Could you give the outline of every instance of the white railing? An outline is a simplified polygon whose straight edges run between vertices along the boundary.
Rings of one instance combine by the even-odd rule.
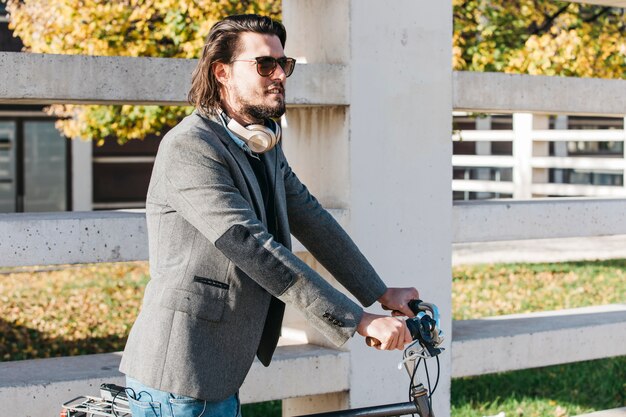
[[[624,153],[616,157],[570,156],[546,156],[548,144],[552,142],[624,142],[626,138],[626,129],[562,130],[532,129],[533,118],[522,118],[513,116],[513,130],[467,130],[454,132],[453,141],[478,142],[513,142],[512,155],[452,155],[452,167],[469,169],[508,168],[515,170],[525,166],[530,175],[513,175],[511,181],[466,178],[453,180],[452,187],[453,191],[505,194],[522,197],[525,190],[529,190],[532,196],[551,196],[622,197],[626,196],[626,159]],[[569,169],[600,173],[609,173],[622,176],[622,186],[579,184],[548,182],[548,173],[549,169]]]

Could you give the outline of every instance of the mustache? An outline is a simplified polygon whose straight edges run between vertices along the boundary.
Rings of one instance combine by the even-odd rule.
[[[279,82],[278,83],[274,83],[267,87],[267,90],[278,89],[283,92],[285,91],[285,88],[283,84]]]

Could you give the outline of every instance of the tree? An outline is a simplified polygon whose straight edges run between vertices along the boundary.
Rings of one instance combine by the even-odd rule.
[[[453,0],[454,17],[453,54],[453,67],[458,70],[491,71],[548,75],[611,78],[626,79],[626,17],[623,9],[544,0]]]
[[[454,20],[453,47],[453,67],[457,70],[486,71],[585,77],[626,78],[626,19],[624,9],[545,0],[453,0]],[[275,18],[280,18],[280,0],[118,0],[111,2],[100,0],[7,0],[12,28],[30,51],[44,53],[145,56],[196,58],[212,24],[223,16],[236,13],[259,13]],[[102,143],[105,139],[115,137],[120,143],[152,133],[157,133],[172,125],[189,112],[191,108],[146,106],[102,106],[54,105],[50,110],[63,118],[56,124],[66,136],[92,139]]]
[[[35,53],[167,57],[196,58],[212,25],[227,14],[256,13],[276,18],[280,18],[280,0],[119,0],[111,2],[102,0],[7,0],[7,9],[11,17],[10,24],[15,36],[20,37],[27,50]],[[52,105],[49,111],[60,117],[57,126],[65,136],[94,140],[101,144],[107,139],[115,137],[120,144],[130,139],[141,139],[148,134],[159,134],[164,129],[170,127],[192,110],[188,107],[71,105]]]

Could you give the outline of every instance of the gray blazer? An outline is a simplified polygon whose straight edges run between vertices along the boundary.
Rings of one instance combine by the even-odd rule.
[[[363,309],[329,284],[290,250],[290,234],[296,236],[324,267],[364,305],[369,307],[387,288],[347,234],[309,192],[292,171],[280,147],[264,154],[270,184],[276,184],[276,239],[267,232],[267,221],[261,191],[254,173],[245,155],[219,123],[195,112],[166,134],[160,145],[152,173],[146,204],[151,279],[146,288],[141,310],[129,336],[120,366],[122,372],[156,389],[212,401],[222,400],[238,391],[256,355],[268,366],[280,332],[284,302],[294,305],[310,323],[336,345],[344,344],[354,333],[362,315]]]

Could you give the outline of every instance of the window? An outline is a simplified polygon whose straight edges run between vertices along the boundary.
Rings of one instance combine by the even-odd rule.
[[[16,189],[15,166],[15,141],[16,123],[12,121],[0,121],[0,212],[12,212],[16,210]]]
[[[0,119],[0,212],[23,212],[64,211],[70,209],[69,162],[69,150],[68,141],[54,128],[54,120],[41,117],[13,117]]]

